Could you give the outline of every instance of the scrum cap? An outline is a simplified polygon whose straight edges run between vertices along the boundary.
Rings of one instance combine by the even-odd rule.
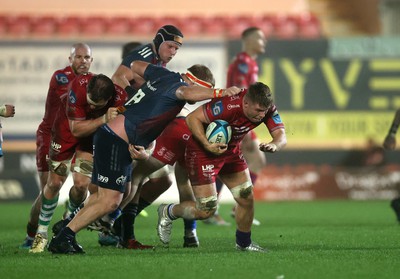
[[[164,26],[163,26],[158,30],[156,35],[153,41],[154,43],[157,54],[159,54],[159,49],[162,43],[166,41],[170,41],[174,42],[180,46],[182,45],[183,41],[183,35],[179,29],[172,25],[166,25]]]

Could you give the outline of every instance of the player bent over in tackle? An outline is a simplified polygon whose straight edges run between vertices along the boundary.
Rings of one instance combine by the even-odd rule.
[[[135,84],[138,90],[125,105],[126,110],[120,114],[112,121],[100,127],[96,132],[94,138],[94,163],[92,179],[92,183],[98,186],[98,193],[89,196],[88,203],[77,214],[66,227],[62,229],[51,241],[48,249],[53,253],[71,254],[76,253],[73,244],[76,233],[99,218],[115,210],[121,203],[125,189],[124,185],[132,163],[132,159],[137,160],[149,159],[144,149],[161,134],[164,129],[182,109],[186,102],[192,103],[212,98],[216,95],[214,89],[197,86],[197,82],[189,79],[186,74],[175,73],[163,68],[140,61],[134,61],[131,66],[135,77]],[[194,65],[188,69],[198,80],[209,82],[213,77],[211,71],[203,65]],[[221,96],[232,96],[239,93],[240,89],[235,86],[219,92]],[[134,150],[129,150],[129,147],[134,147]],[[136,175],[133,171],[132,176]]]
[[[275,152],[281,150],[286,144],[286,136],[284,127],[272,98],[269,87],[262,83],[256,82],[237,96],[214,99],[188,115],[186,121],[192,133],[192,137],[188,140],[186,148],[185,159],[196,202],[188,201],[177,204],[161,204],[158,210],[159,218],[157,229],[160,240],[165,244],[169,244],[172,225],[172,221],[178,218],[193,219],[206,219],[213,215],[217,207],[217,194],[215,186],[215,179],[217,174],[230,190],[237,204],[237,208],[235,217],[237,226],[236,235],[236,246],[237,250],[262,252],[267,251],[251,241],[251,229],[254,213],[254,203],[251,179],[247,165],[240,148],[240,144],[246,134],[262,123],[266,125],[272,137],[272,141],[260,143],[259,149],[264,152]],[[226,120],[232,128],[232,138],[229,144],[210,143],[205,134],[205,127],[211,122],[218,119]]]

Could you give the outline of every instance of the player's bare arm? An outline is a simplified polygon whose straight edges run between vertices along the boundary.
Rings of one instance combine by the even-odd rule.
[[[110,107],[104,115],[99,117],[95,119],[81,120],[69,120],[70,128],[71,131],[74,137],[85,137],[90,135],[94,133],[101,125],[109,122],[113,119],[117,117],[118,113],[118,108],[114,107]]]
[[[190,103],[194,103],[195,102],[209,99],[222,97],[229,96],[233,96],[239,94],[241,91],[241,89],[235,86],[224,89],[220,89],[206,88],[198,86],[182,86],[177,89],[176,94],[179,99],[185,100]]]
[[[217,143],[210,143],[207,138],[205,134],[204,124],[209,124],[209,122],[205,116],[203,110],[202,106],[195,110],[186,117],[186,122],[193,135],[200,144],[208,151],[216,155],[220,155],[226,151],[228,146],[227,144]]]
[[[134,77],[133,78],[134,75],[131,69],[132,68],[127,67],[124,65],[120,65],[117,69],[115,73],[113,74],[112,79],[113,82],[123,88],[127,87],[125,86],[130,86],[130,82]]]
[[[271,142],[267,143],[260,143],[259,148],[261,151],[266,152],[273,153],[278,151],[285,147],[287,143],[286,135],[285,130],[284,128],[280,128],[275,130],[271,132],[272,140]]]

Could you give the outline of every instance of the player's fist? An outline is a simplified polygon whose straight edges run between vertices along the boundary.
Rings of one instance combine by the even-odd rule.
[[[118,116],[118,108],[114,107],[110,107],[107,111],[105,115],[104,114],[104,119],[105,123],[107,123]]]

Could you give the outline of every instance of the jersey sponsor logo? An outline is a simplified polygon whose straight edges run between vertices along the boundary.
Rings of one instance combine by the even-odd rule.
[[[122,175],[116,179],[116,184],[119,185],[124,185],[127,179],[127,176]],[[108,181],[108,178],[107,179]]]
[[[282,122],[282,121],[279,114],[278,115],[278,111],[275,111],[272,116],[272,118],[275,124],[281,124]]]
[[[62,147],[62,145],[53,141],[51,143],[51,148],[56,151],[59,151]]]
[[[98,174],[97,180],[100,182],[104,183],[108,183],[109,179],[107,176],[104,176],[100,174]]]
[[[239,64],[238,65],[238,69],[241,73],[246,74],[249,72],[249,68],[247,64],[245,63],[241,63]]]
[[[217,101],[216,103],[212,104],[212,107],[211,108],[213,116],[217,116],[221,114],[223,111],[223,106],[222,101]]]
[[[214,169],[214,165],[212,164],[208,164],[210,165],[202,165],[202,170],[203,176],[207,177],[211,177],[212,176],[215,174]]]
[[[76,95],[74,91],[72,90],[70,90],[68,94],[69,98],[69,102],[72,104],[75,104],[76,102]]]
[[[151,81],[147,81],[146,84],[146,85],[150,90],[154,92],[155,90],[156,92],[157,88],[153,86],[152,85]]]
[[[232,104],[228,104],[227,107],[228,111],[229,110],[236,108],[239,108],[241,106],[238,104],[234,105]]]
[[[69,83],[68,76],[67,78],[66,74],[62,73],[60,73],[55,76],[55,77],[58,84],[63,85],[67,84]]]

